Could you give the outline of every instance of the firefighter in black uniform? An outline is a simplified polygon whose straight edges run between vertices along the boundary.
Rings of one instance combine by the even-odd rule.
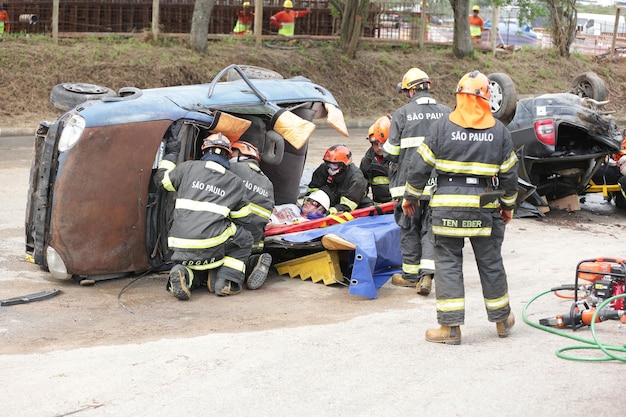
[[[382,116],[368,130],[368,140],[371,145],[361,160],[359,167],[363,173],[367,181],[372,194],[372,198],[375,204],[387,203],[392,200],[389,188],[389,178],[388,174],[389,168],[389,163],[385,158],[383,154],[382,147],[389,137],[390,116]]]
[[[431,199],[431,221],[437,267],[436,306],[440,328],[426,330],[426,341],[450,344],[461,344],[460,325],[464,325],[465,309],[462,254],[465,237],[469,238],[476,258],[488,320],[495,323],[498,337],[507,337],[514,323],[514,316],[510,309],[507,280],[501,253],[505,226],[512,218],[517,196],[517,176],[518,162],[507,127],[492,116],[489,103],[490,87],[488,77],[476,70],[461,78],[456,89],[456,108],[451,114],[433,126],[425,140],[418,148],[419,159],[408,175],[402,208],[408,216],[414,212],[433,168],[438,174],[437,187]]]
[[[251,232],[253,239],[252,254],[246,263],[246,288],[251,289],[259,289],[266,280],[273,257],[268,253],[262,253],[264,245],[264,234],[265,228],[269,221],[274,207],[274,188],[270,179],[264,174],[259,165],[260,161],[260,155],[258,149],[249,142],[240,139],[232,143],[232,155],[230,161],[230,169],[242,179],[245,189],[250,208],[250,219],[247,229]]]
[[[339,212],[348,212],[360,208],[371,206],[373,204],[370,198],[366,196],[367,186],[367,182],[362,172],[356,165],[352,163],[352,152],[344,145],[339,144],[333,146],[326,150],[323,159],[324,162],[313,172],[311,181],[308,186],[307,195],[319,189],[323,190],[330,198],[331,202],[331,206],[327,213],[332,214]]]
[[[176,165],[181,143],[170,135],[167,140],[164,158],[160,163],[154,180],[167,191],[177,192],[172,224],[168,236],[168,246],[173,252],[171,259],[176,264],[169,272],[168,289],[177,299],[186,300],[190,298],[192,290],[206,284],[209,290],[220,296],[236,294],[240,292],[244,283],[245,262],[251,254],[252,236],[244,226],[248,223],[250,210],[240,178],[229,170],[230,141],[220,133],[207,137],[202,144],[203,157],[199,160],[189,160]]]
[[[430,126],[439,119],[449,114],[450,110],[447,106],[437,103],[429,92],[432,82],[425,72],[417,68],[411,68],[403,77],[398,89],[405,94],[410,101],[392,114],[389,136],[383,147],[383,151],[392,162],[390,170],[390,190],[392,198],[399,200],[403,197],[408,170],[413,167],[417,159],[416,148],[424,139]],[[402,274],[393,274],[391,281],[394,285],[413,287],[419,294],[426,295],[430,293],[435,267],[434,256],[432,246],[427,238],[427,231],[423,224],[422,212],[426,212],[427,208],[426,204],[412,216],[407,216],[402,212],[401,204],[397,204],[395,215],[396,221],[400,228],[400,246],[402,254]]]

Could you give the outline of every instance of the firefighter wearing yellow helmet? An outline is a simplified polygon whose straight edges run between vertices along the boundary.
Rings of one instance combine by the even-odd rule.
[[[402,208],[406,216],[414,213],[421,206],[420,198],[433,170],[437,172],[437,188],[431,198],[431,225],[437,269],[436,303],[437,319],[440,327],[427,330],[425,337],[430,343],[461,344],[461,327],[465,319],[465,294],[463,280],[463,249],[466,237],[470,240],[478,269],[488,321],[494,322],[497,337],[507,337],[515,322],[509,303],[508,285],[501,252],[506,224],[511,220],[517,197],[518,160],[513,147],[510,133],[505,125],[493,117],[489,101],[489,79],[477,70],[462,76],[456,89],[456,106],[454,111],[434,125],[425,139],[416,150],[417,158],[408,173]],[[486,194],[496,187],[502,195]]]
[[[472,15],[469,16],[470,33],[471,37],[474,42],[479,42],[481,38],[484,27],[484,22],[483,18],[479,15],[480,7],[476,5],[473,9]]]
[[[250,8],[250,2],[246,1],[242,5],[242,9],[236,12],[237,20],[235,26],[233,30],[233,34],[242,35],[250,34],[252,33],[251,29],[254,18],[254,12]]]
[[[363,173],[367,181],[369,190],[371,190],[372,198],[375,204],[379,204],[388,202],[392,200],[389,190],[389,175],[388,177],[389,162],[383,155],[382,147],[388,138],[391,114],[378,118],[375,123],[370,126],[367,139],[370,143],[370,147],[361,160],[359,167]]]
[[[401,200],[404,193],[407,174],[417,158],[416,148],[424,139],[429,129],[437,120],[448,115],[451,111],[447,106],[437,103],[430,93],[432,82],[427,73],[415,66],[407,71],[398,85],[399,91],[407,97],[408,103],[401,107],[392,114],[388,140],[383,145],[384,155],[390,160],[390,194],[393,199]],[[392,284],[402,286],[415,288],[418,293],[427,296],[430,292],[435,268],[434,257],[427,233],[428,228],[424,224],[428,217],[428,204],[424,202],[421,210],[410,216],[403,214],[400,203],[396,207],[395,217],[400,229],[400,245],[402,253],[402,273],[392,275]]]
[[[286,0],[283,4],[283,9],[270,17],[270,21],[271,25],[278,29],[278,34],[285,36],[293,36],[295,32],[295,19],[305,16],[310,13],[311,9],[309,6],[304,10],[293,10],[293,4],[291,0]]]

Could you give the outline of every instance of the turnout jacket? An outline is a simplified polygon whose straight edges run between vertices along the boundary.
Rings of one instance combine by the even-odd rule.
[[[321,189],[329,195],[331,204],[329,213],[344,212],[348,212],[354,210],[360,206],[365,196],[367,189],[367,182],[361,170],[353,162],[332,177],[328,173],[326,164],[323,163],[313,172],[311,181],[308,187],[308,193]]]
[[[389,168],[388,169],[389,163],[384,157],[382,162],[378,162],[377,156],[372,147],[370,147],[365,154],[360,163],[360,168],[363,173],[368,185],[372,192],[372,197],[375,203],[385,203],[392,200],[389,188],[390,183],[388,174]]]
[[[193,262],[197,269],[204,264],[208,268],[219,266],[214,264],[225,256],[225,244],[237,231],[238,225],[244,227],[248,224],[249,207],[245,195],[245,188],[241,186],[241,179],[217,162],[200,160],[186,161],[176,166],[176,155],[170,154],[165,156],[159,165],[155,179],[166,191],[177,192],[172,224],[168,236],[168,247],[174,251],[172,260]]]
[[[230,165],[230,170],[242,179],[246,192],[246,197],[249,202],[250,212],[249,223],[247,228],[252,234],[254,241],[253,250],[261,250],[263,247],[263,241],[265,226],[269,221],[275,204],[274,197],[274,190],[273,185],[269,178],[263,173],[257,162],[253,159],[244,159],[246,160],[235,161],[231,160]]]
[[[505,210],[513,210],[517,196],[517,179],[518,159],[514,151],[509,131],[499,120],[495,120],[495,126],[487,129],[464,128],[452,122],[446,117],[434,125],[425,140],[417,149],[418,160],[408,176],[404,198],[414,202],[420,198],[434,167],[438,175],[437,188],[430,201],[432,212],[432,230],[434,234],[455,237],[490,236],[494,214],[500,205]],[[504,193],[498,202],[495,197],[481,208],[480,194],[492,189],[495,184]]]
[[[383,144],[383,151],[392,163],[389,173],[390,179],[390,193],[393,199],[401,198],[404,192],[404,188],[407,178],[407,172],[414,167],[417,159],[416,148],[424,139],[431,125],[441,118],[448,115],[451,110],[445,105],[437,104],[428,91],[420,91],[413,96],[409,102],[394,112],[392,116],[388,140]]]

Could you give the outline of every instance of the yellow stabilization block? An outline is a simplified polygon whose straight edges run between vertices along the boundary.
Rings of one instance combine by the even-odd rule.
[[[329,285],[343,282],[343,275],[340,267],[338,251],[323,251],[277,264],[275,266],[280,275],[288,275],[293,278],[299,275],[302,281],[310,279],[314,282],[323,281],[324,285]]]

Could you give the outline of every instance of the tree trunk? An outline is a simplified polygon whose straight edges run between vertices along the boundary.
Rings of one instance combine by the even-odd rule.
[[[469,20],[469,0],[449,0],[454,13],[453,51],[453,54],[458,58],[463,58],[472,55],[474,50],[470,35]]]
[[[190,35],[190,45],[192,49],[198,52],[205,52],[208,44],[208,30],[211,13],[215,0],[195,0],[194,9],[192,17],[192,21]]]
[[[576,0],[549,0],[546,2],[549,13],[549,17],[551,24],[551,31],[553,46],[561,57],[570,57],[570,48],[575,39],[577,15],[575,4]]]
[[[363,29],[362,22],[367,13],[370,1],[368,0],[330,0],[331,5],[340,12],[340,33],[339,40],[340,48],[345,51],[349,58],[354,58]]]

